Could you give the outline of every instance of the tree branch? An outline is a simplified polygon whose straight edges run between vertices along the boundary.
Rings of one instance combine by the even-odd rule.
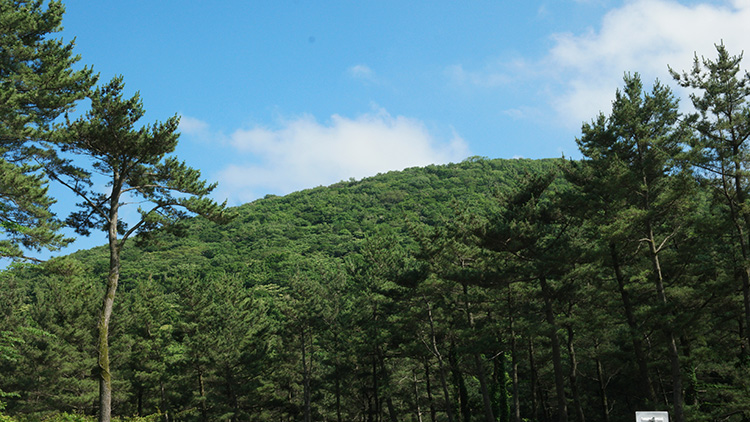
[[[72,186],[63,180],[59,177],[53,172],[48,172],[48,175],[53,179],[60,183],[72,191],[86,202],[109,223],[111,223],[108,213],[104,212],[100,204],[96,204],[83,192],[76,186]],[[102,202],[106,202],[106,200]]]
[[[144,214],[140,221],[132,227],[122,236],[121,240],[121,244],[124,244],[127,239],[146,222],[146,218],[153,213],[159,210],[159,209],[174,205],[179,205],[176,203],[161,203],[163,204],[158,204],[153,208]]]

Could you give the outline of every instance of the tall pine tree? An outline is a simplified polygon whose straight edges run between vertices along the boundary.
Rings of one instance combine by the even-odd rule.
[[[645,92],[639,76],[627,74],[624,79],[625,88],[617,91],[611,115],[607,117],[601,116],[590,125],[584,125],[582,138],[577,141],[586,159],[582,164],[598,176],[599,191],[606,190],[608,201],[602,234],[611,249],[610,264],[614,269],[619,283],[623,282],[619,260],[624,248],[638,246],[631,254],[641,256],[640,271],[648,274],[656,293],[656,302],[651,305],[662,312],[659,318],[665,320],[662,325],[671,368],[673,418],[678,422],[684,422],[682,374],[677,343],[679,336],[673,306],[667,292],[668,286],[675,284],[677,271],[670,271],[669,264],[665,257],[670,245],[683,229],[682,218],[689,210],[692,179],[689,170],[681,167],[679,161],[685,139],[677,124],[678,117],[677,102],[669,89],[657,81],[650,93]],[[621,287],[622,298],[632,335],[637,336],[637,325],[633,326],[632,316],[625,289]],[[649,378],[639,354],[639,341],[634,337],[633,344],[645,383]],[[602,196],[591,186],[583,188],[589,191],[590,197]],[[644,385],[653,401],[652,386]]]
[[[179,119],[175,116],[165,122],[136,128],[137,123],[145,112],[138,94],[130,98],[123,98],[124,83],[121,77],[117,77],[91,94],[91,109],[84,117],[60,127],[55,133],[54,141],[61,151],[91,160],[91,169],[78,166],[69,158],[52,158],[47,163],[47,173],[81,198],[80,211],[73,213],[67,220],[80,234],[87,235],[91,229],[102,229],[107,233],[109,252],[109,271],[98,323],[98,375],[100,388],[99,421],[110,421],[112,390],[109,349],[109,324],[120,275],[122,250],[127,240],[136,233],[143,233],[174,222],[191,212],[218,221],[227,221],[225,205],[216,203],[208,197],[216,185],[206,183],[200,179],[200,173],[167,154],[173,153],[178,141],[177,125]],[[145,209],[139,207],[140,218],[130,228],[121,218],[121,208],[131,201],[150,205]],[[108,180],[106,189],[98,190],[92,177],[94,172],[105,176]]]
[[[716,45],[718,56],[715,60],[695,57],[692,69],[688,72],[679,73],[670,69],[671,74],[680,85],[694,90],[690,97],[696,111],[686,118],[686,124],[695,131],[696,135],[691,143],[692,161],[701,171],[701,176],[714,187],[729,209],[729,218],[734,228],[734,237],[740,258],[741,289],[743,293],[744,322],[741,354],[746,361],[750,360],[750,203],[750,191],[748,171],[750,171],[750,73],[741,71],[742,55],[732,56],[723,44]]]

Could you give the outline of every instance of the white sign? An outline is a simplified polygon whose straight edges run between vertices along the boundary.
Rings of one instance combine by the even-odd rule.
[[[646,412],[636,412],[636,422],[669,422],[668,413],[669,412],[650,411]]]

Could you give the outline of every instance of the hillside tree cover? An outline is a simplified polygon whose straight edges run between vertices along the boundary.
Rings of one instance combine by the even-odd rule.
[[[610,110],[583,124],[579,145],[582,160],[506,160],[472,157],[460,163],[414,168],[258,200],[229,211],[205,197],[213,189],[193,170],[169,155],[177,141],[176,118],[137,128],[143,109],[138,95],[126,98],[121,77],[88,92],[91,110],[75,122],[23,123],[29,128],[45,128],[44,141],[56,154],[34,151],[48,178],[66,184],[81,198],[81,208],[65,221],[81,233],[104,228],[110,242],[105,246],[0,272],[0,390],[5,391],[5,418],[18,421],[107,419],[110,399],[113,416],[170,421],[220,420],[485,422],[629,420],[637,410],[669,410],[673,421],[750,421],[748,250],[747,157],[749,76],[741,71],[741,56],[733,56],[719,43],[716,59],[697,58],[690,72],[672,72],[678,84],[693,89],[694,114],[681,115],[671,89],[658,81],[647,87],[637,74],[626,74]],[[135,224],[126,225],[120,212],[122,204],[146,200]],[[91,183],[96,174],[108,175],[109,188],[98,192]],[[28,152],[21,141],[7,144],[6,157]],[[38,178],[40,168],[27,167],[21,173]]]

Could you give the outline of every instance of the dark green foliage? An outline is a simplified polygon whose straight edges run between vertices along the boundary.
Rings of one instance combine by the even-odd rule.
[[[697,185],[683,158],[682,147],[690,136],[677,125],[677,103],[670,90],[657,82],[650,92],[646,92],[638,74],[625,76],[625,88],[617,92],[611,116],[601,116],[591,124],[585,124],[578,143],[585,158],[581,163],[572,163],[567,175],[578,191],[576,202],[587,205],[586,209],[591,215],[581,214],[584,220],[602,224],[597,231],[588,233],[594,245],[591,264],[607,266],[614,272],[634,351],[642,386],[641,393],[646,393],[640,406],[655,407],[656,395],[649,369],[648,357],[644,351],[644,329],[664,331],[664,348],[669,351],[671,371],[672,397],[673,419],[684,420],[682,383],[684,378],[676,342],[684,330],[677,322],[679,311],[690,307],[686,303],[677,304],[680,296],[693,294],[689,279],[680,279],[678,250],[686,251],[684,244],[690,243],[685,215],[697,204],[694,200]],[[632,298],[636,285],[642,293]],[[640,316],[637,307],[644,313]]]
[[[29,259],[26,250],[57,249],[70,241],[55,232],[62,226],[48,209],[54,200],[47,196],[46,181],[39,172],[33,157],[52,153],[38,148],[39,141],[49,138],[50,124],[59,116],[73,109],[76,101],[83,98],[96,79],[90,68],[74,71],[73,67],[80,58],[72,54],[73,43],[64,44],[59,40],[49,38],[50,34],[59,31],[64,8],[60,2],[53,1],[46,5],[41,1],[2,0],[0,4],[0,258]]]
[[[81,412],[90,410],[95,396],[95,383],[90,377],[94,362],[93,352],[94,334],[94,311],[98,297],[95,287],[77,262],[65,259],[47,262],[43,268],[30,268],[25,270],[28,277],[40,279],[35,284],[9,276],[3,277],[3,289],[25,303],[15,308],[14,313],[8,316],[13,323],[12,330],[18,338],[17,355],[6,363],[7,374],[15,374],[5,379],[10,391],[19,391],[19,396],[10,402],[10,409],[26,413],[47,413],[52,409]],[[26,290],[25,298],[17,296],[19,292]],[[38,397],[45,397],[46,403],[41,403]]]
[[[723,43],[716,46],[717,56],[715,60],[695,57],[692,69],[681,74],[671,70],[672,75],[679,84],[695,91],[689,96],[697,112],[685,117],[685,125],[694,135],[690,140],[690,159],[700,170],[697,175],[710,203],[703,208],[708,226],[718,228],[722,239],[707,237],[707,243],[722,251],[721,255],[714,256],[713,261],[728,258],[718,270],[708,270],[716,276],[707,280],[709,285],[724,293],[720,302],[723,306],[715,314],[726,317],[726,309],[732,309],[733,319],[732,325],[737,325],[736,338],[727,345],[731,351],[724,359],[735,364],[733,369],[715,367],[707,374],[713,391],[720,391],[728,397],[734,397],[736,383],[730,381],[735,376],[747,373],[750,360],[750,272],[750,218],[748,183],[748,152],[750,136],[750,74],[741,70],[742,55],[732,57]],[[747,400],[736,398],[732,405],[722,409],[713,398],[702,407],[715,412],[743,412],[749,405]],[[731,386],[723,384],[725,379]],[[739,389],[746,392],[746,386]],[[737,293],[731,294],[733,288]]]

